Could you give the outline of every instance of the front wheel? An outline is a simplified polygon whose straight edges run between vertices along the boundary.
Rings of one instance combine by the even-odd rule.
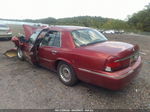
[[[23,52],[20,47],[19,49],[18,47],[17,52],[17,57],[21,60],[23,61],[24,59]]]
[[[60,62],[58,65],[57,70],[57,72],[59,76],[60,81],[64,84],[68,86],[71,86],[75,85],[78,81],[77,77],[72,67],[68,64],[64,62]]]

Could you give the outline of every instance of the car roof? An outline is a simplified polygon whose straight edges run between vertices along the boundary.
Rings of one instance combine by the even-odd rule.
[[[49,27],[48,28],[48,29],[53,30],[66,31],[70,31],[82,29],[90,29],[88,27],[76,26],[63,26],[57,25],[53,25]]]

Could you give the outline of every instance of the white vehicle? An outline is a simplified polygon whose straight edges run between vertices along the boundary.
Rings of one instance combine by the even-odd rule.
[[[12,35],[12,32],[8,26],[3,24],[0,24],[0,38],[11,39]]]
[[[109,34],[114,34],[116,32],[113,30],[107,30],[105,31],[104,32],[104,33]]]

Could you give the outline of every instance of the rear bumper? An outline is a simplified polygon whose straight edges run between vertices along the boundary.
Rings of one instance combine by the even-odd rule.
[[[139,57],[136,63],[133,65],[125,69],[115,72],[111,73],[112,72],[95,71],[88,70],[86,69],[78,68],[77,72],[79,72],[76,74],[80,74],[78,75],[79,79],[92,84],[100,86],[106,88],[114,90],[118,90],[122,88],[128,84],[136,75],[140,72],[142,64],[141,61],[141,57]]]

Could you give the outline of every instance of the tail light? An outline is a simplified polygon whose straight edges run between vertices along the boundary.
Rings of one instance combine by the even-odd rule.
[[[130,59],[123,60],[119,60],[118,57],[116,57],[112,56],[108,58],[105,65],[105,71],[110,72],[111,72],[115,71],[120,70],[129,66],[130,62]]]

